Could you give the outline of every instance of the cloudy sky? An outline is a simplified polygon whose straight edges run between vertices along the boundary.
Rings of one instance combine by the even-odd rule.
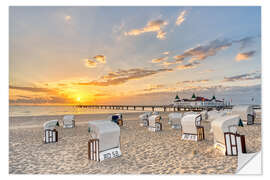
[[[253,97],[256,104],[261,103],[261,14],[260,7],[11,7],[9,11],[10,53],[9,69],[10,77],[9,87],[11,104],[143,104],[170,104],[176,93],[182,98],[190,98],[193,92],[199,96],[211,97],[215,94],[218,99],[223,99],[237,103],[250,103]]]

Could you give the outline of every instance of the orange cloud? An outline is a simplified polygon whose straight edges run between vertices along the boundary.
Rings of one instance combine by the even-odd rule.
[[[71,21],[71,16],[67,15],[66,17],[65,15],[65,19],[67,22]]]
[[[168,55],[169,53],[169,51],[164,52],[161,54],[165,55]]]
[[[106,86],[123,84],[129,81],[130,80],[139,79],[157,74],[163,72],[170,72],[174,70],[172,69],[166,68],[154,70],[144,69],[138,68],[135,68],[126,70],[119,69],[119,70],[115,72],[111,72],[106,75],[101,77],[99,80],[95,80],[90,82],[80,83],[77,84],[79,85],[83,85],[102,86]]]
[[[168,59],[168,57],[162,57],[160,58],[152,59],[152,63],[158,63]]]
[[[187,12],[185,9],[184,12],[183,10],[177,18],[176,22],[175,22],[177,26],[180,26],[185,20],[185,16]]]
[[[90,68],[93,68],[97,66],[97,62],[93,61],[95,60],[89,59],[85,59],[85,65]]]
[[[104,64],[105,62],[106,64],[106,56],[102,55],[97,55],[93,57],[95,60],[99,62]]]
[[[159,39],[165,39],[166,32],[162,31],[162,28],[166,26],[167,24],[168,26],[168,22],[167,22],[163,20],[156,20],[152,21],[149,21],[145,27],[138,29],[134,29],[128,32],[125,32],[125,35],[128,36],[137,36],[144,33],[149,32],[157,32],[157,36],[155,36]]]
[[[199,45],[193,48],[191,48],[185,51],[181,54],[173,57],[175,58],[173,59],[179,60],[183,60],[187,58],[189,58],[189,62],[191,63],[195,61],[203,60],[210,56],[215,56],[217,53],[218,52],[227,48],[231,46],[232,44],[233,43],[226,40],[221,40],[215,39],[217,40],[212,41],[207,44],[203,45]]]
[[[194,63],[190,63],[183,65],[178,66],[177,69],[183,70],[188,69],[193,69],[197,67],[199,63],[197,62],[192,62]]]
[[[251,57],[255,55],[256,51],[251,51],[243,53],[238,53],[235,58],[236,61],[241,61],[250,59]]]

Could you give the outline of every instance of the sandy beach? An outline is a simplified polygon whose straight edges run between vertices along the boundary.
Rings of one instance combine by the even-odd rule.
[[[12,174],[184,174],[234,174],[237,168],[237,157],[229,156],[225,156],[213,148],[213,135],[209,133],[210,127],[210,122],[203,122],[203,126],[205,127],[206,139],[198,142],[186,141],[181,140],[180,135],[180,131],[172,129],[168,124],[168,112],[161,113],[163,127],[163,131],[159,132],[150,132],[145,128],[139,126],[139,121],[138,116],[142,113],[123,113],[124,125],[121,129],[121,146],[122,156],[118,158],[106,160],[101,162],[90,161],[87,157],[87,144],[89,137],[87,122],[91,120],[106,119],[109,114],[75,115],[76,127],[71,129],[63,129],[62,124],[57,128],[59,135],[59,140],[57,143],[47,144],[43,144],[43,123],[48,120],[56,119],[61,120],[63,116],[42,116],[20,117],[9,117],[9,173]],[[257,152],[261,149],[261,121],[259,118],[255,120],[255,124],[250,126],[238,127],[238,131],[245,136],[247,149],[248,153]]]

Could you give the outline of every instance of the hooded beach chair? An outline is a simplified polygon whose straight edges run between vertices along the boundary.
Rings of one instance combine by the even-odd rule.
[[[239,115],[225,115],[227,116],[220,117],[211,122],[211,127],[214,137],[214,147],[220,151],[225,155],[232,155],[236,156],[240,153],[245,153],[246,151],[245,140],[245,136],[237,133],[237,126],[239,125],[240,117]]]
[[[163,130],[162,129],[162,123],[160,122],[161,118],[161,116],[159,115],[153,115],[148,118],[149,119],[149,123],[148,130],[154,132]]]
[[[146,112],[144,113],[139,116],[140,122],[140,126],[147,127],[149,126],[149,122],[148,118],[152,115],[152,112]]]
[[[202,117],[200,114],[187,114],[189,115],[184,115],[182,119],[181,118],[182,132],[182,140],[186,140],[199,141],[204,139],[204,127],[201,125]]]
[[[60,125],[59,124],[58,120],[51,120],[49,121],[48,121],[43,124],[44,132],[44,143],[53,143],[58,141],[58,132],[55,128]]]
[[[250,105],[236,105],[234,106],[233,106],[232,110],[232,114],[234,114],[239,115],[241,120],[242,120],[244,124],[250,125],[254,124],[255,116],[255,112],[252,106]]]
[[[174,113],[170,113],[168,116],[169,120],[168,119],[168,124],[170,124],[173,129],[181,129],[181,120],[183,116],[183,114],[181,113],[177,113],[178,112]]]
[[[110,116],[109,115],[109,120],[110,120],[119,125],[119,126],[123,126],[123,118],[122,114],[114,114]]]
[[[74,115],[64,115],[63,120],[63,128],[74,128],[75,126],[75,119]]]
[[[115,158],[121,156],[120,143],[120,128],[117,124],[112,121],[108,120],[97,120],[93,121],[89,121],[88,124],[88,131],[90,134],[91,138],[88,142],[88,157],[90,160],[101,161],[108,159]]]

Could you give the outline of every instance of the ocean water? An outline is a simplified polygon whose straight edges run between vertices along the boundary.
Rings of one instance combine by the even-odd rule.
[[[9,115],[10,117],[23,116],[33,116],[52,115],[56,115],[75,114],[93,114],[112,113],[125,113],[140,112],[142,111],[127,110],[123,110],[117,109],[119,110],[101,109],[79,108],[78,108],[74,106],[9,106]]]

